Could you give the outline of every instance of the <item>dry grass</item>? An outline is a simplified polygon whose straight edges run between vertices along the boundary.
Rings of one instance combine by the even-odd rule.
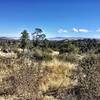
[[[56,99],[52,96],[45,96],[44,95],[43,100],[58,100]]]
[[[58,59],[53,59],[52,61],[48,62],[43,62],[42,65],[45,73],[44,77],[41,78],[40,82],[39,89],[45,92],[49,90],[50,89],[57,89],[63,87],[64,87],[68,88],[69,86],[76,85],[76,83],[72,80],[70,78],[71,74],[72,76],[72,71],[75,70],[76,70],[75,65],[70,63],[65,62],[57,60]]]
[[[17,57],[17,54],[13,52],[9,53],[5,53],[1,51],[0,52],[0,58],[4,57],[7,58],[12,58],[10,57],[15,58]]]
[[[77,81],[75,80],[73,80],[69,77],[73,74],[73,70],[76,70],[75,66],[77,65],[73,64],[72,64],[68,62],[60,61],[54,58],[50,61],[42,61],[38,62],[30,59],[29,58],[11,59],[4,58],[0,60],[0,87],[1,97],[5,95],[7,98],[10,94],[12,97],[10,98],[12,98],[11,100],[18,100],[13,98],[14,95],[19,98],[25,98],[20,100],[27,100],[25,99],[34,100],[58,100],[52,96],[44,95],[42,95],[49,91],[56,90],[62,88],[69,88],[74,86],[77,85]],[[3,99],[5,100],[9,100],[11,99]]]

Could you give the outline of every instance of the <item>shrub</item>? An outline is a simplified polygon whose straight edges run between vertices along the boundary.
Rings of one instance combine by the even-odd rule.
[[[33,57],[32,58],[37,61],[44,61],[42,60],[47,61],[53,60],[52,59],[52,57],[48,51],[47,52],[45,51],[39,50],[39,49],[35,51],[34,50]]]
[[[69,62],[74,63],[78,63],[79,59],[80,59],[80,55],[72,54],[74,53],[69,54],[65,53],[67,54],[62,54],[56,57],[58,58],[58,59]]]
[[[98,99],[100,96],[100,87],[99,89],[100,85],[100,56],[93,55],[89,55],[89,56],[85,58],[80,62],[79,67],[79,73],[78,71],[79,75],[79,84],[81,88],[80,89],[80,100],[98,100]]]
[[[69,41],[65,43],[62,43],[62,45],[60,45],[59,50],[60,54],[68,52],[66,53],[78,53],[78,49],[75,45],[75,44],[70,41]]]

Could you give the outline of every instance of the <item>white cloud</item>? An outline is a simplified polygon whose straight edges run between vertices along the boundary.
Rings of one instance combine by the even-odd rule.
[[[58,30],[58,33],[69,33],[67,32],[75,33],[86,33],[90,32],[88,29],[80,28],[81,29],[75,28],[70,29],[72,30],[62,29],[62,28]],[[100,31],[99,29],[98,31]]]
[[[79,32],[78,29],[74,28],[73,27],[72,32]]]
[[[89,30],[85,29],[80,29],[77,31],[85,33],[89,32]]]
[[[60,29],[59,28],[58,33],[66,33],[69,32],[65,29]]]
[[[81,29],[73,28],[71,32],[73,32],[80,33],[78,32],[86,33],[90,31],[86,29]]]
[[[100,29],[97,29],[96,32],[100,32]]]

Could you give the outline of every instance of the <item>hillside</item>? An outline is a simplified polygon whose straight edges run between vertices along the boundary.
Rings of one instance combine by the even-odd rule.
[[[24,50],[20,48],[20,40],[19,42],[15,41],[14,44],[7,42],[5,41],[14,41],[11,39],[1,38],[1,42],[2,40],[6,40],[2,43],[7,45],[1,45],[0,58],[0,100],[52,100],[97,100],[100,96],[100,91],[99,87],[100,83],[100,76],[99,78],[100,71],[99,73],[100,67],[100,50],[99,46],[100,44],[99,40],[89,39],[75,40],[71,40],[65,41],[67,40],[57,41],[47,41],[49,42],[48,47],[35,47],[27,49]]]

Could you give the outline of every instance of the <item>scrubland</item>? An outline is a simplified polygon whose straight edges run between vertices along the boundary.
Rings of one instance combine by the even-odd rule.
[[[7,55],[7,53],[4,53],[0,55],[0,100],[99,100],[100,98],[100,54],[98,53],[59,53],[59,50],[55,51],[52,49],[45,50],[37,49],[36,48],[32,50],[27,51],[27,50],[23,52],[20,48],[16,48],[16,51],[13,51],[12,55],[17,55],[15,56],[10,55],[8,56],[3,56],[3,54]]]

